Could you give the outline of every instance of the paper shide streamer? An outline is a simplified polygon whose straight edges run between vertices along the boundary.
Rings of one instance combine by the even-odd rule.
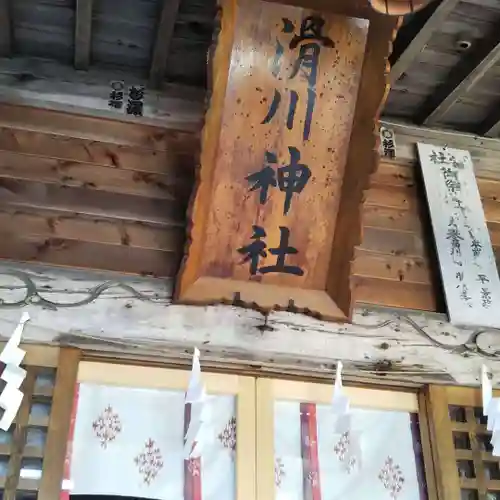
[[[0,377],[5,382],[5,386],[0,395],[0,406],[4,411],[0,421],[0,428],[4,431],[8,431],[18,412],[22,402],[23,396],[20,387],[26,376],[26,370],[20,367],[26,353],[19,347],[25,323],[31,318],[26,311],[22,316],[20,321],[4,348],[0,355],[0,360],[5,366],[2,374]]]
[[[194,350],[191,374],[185,400],[185,404],[191,404],[191,416],[189,425],[184,440],[184,453],[185,459],[197,458],[201,456],[203,449],[206,445],[210,435],[209,429],[210,423],[210,408],[207,402],[207,396],[204,384],[201,377],[200,352],[196,347]]]
[[[335,433],[348,436],[349,445],[347,447],[345,456],[343,462],[349,471],[354,467],[361,469],[362,462],[361,435],[359,429],[357,432],[353,427],[352,416],[349,399],[345,393],[342,382],[342,371],[343,365],[341,361],[337,362],[335,381],[331,406],[332,413],[336,416]]]
[[[487,367],[484,364],[481,369],[482,402],[483,406],[483,415],[487,417],[487,430],[492,432],[491,438],[492,452],[492,456],[500,456],[500,398],[496,397],[493,397],[493,388]]]

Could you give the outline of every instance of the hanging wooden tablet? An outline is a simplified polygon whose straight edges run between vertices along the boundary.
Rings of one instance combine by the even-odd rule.
[[[376,166],[378,133],[375,124],[386,93],[386,61],[399,19],[375,11],[367,1],[330,1],[329,10],[318,10],[256,0],[223,0],[222,23],[212,64],[212,93],[203,133],[201,162],[195,194],[190,211],[190,229],[186,256],[177,282],[176,297],[179,302],[199,304],[234,303],[263,310],[284,309],[313,313],[329,320],[349,321],[353,302],[350,273],[353,252],[361,237],[360,213],[364,190]]]

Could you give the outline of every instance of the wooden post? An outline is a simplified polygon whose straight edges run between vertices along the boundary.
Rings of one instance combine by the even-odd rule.
[[[43,462],[43,473],[37,498],[41,500],[53,500],[59,498],[64,472],[64,463],[66,455],[67,440],[70,427],[71,413],[73,402],[73,394],[76,386],[78,367],[81,353],[78,349],[61,349],[59,358],[50,418]]]
[[[213,61],[213,90],[203,133],[201,163],[195,195],[190,211],[191,225],[187,254],[177,282],[176,297],[180,302],[197,304],[232,303],[264,310],[281,309],[312,313],[331,320],[350,320],[352,303],[350,274],[354,248],[361,240],[360,210],[364,191],[377,163],[375,124],[386,93],[386,61],[399,19],[375,12],[367,1],[336,1],[327,6],[317,3],[304,8],[256,0],[222,0],[222,25]]]

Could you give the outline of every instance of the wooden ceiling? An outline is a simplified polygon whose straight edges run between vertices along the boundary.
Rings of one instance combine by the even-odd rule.
[[[24,90],[32,93],[13,100],[19,103],[43,104],[44,98],[51,99],[50,92],[87,96],[92,86],[106,87],[115,78],[132,78],[150,89],[165,92],[167,83],[204,90],[207,80],[207,56],[216,23],[216,0],[71,0],[0,0],[0,56],[0,99],[14,98]],[[424,9],[406,18],[395,42],[390,79],[392,87],[384,112],[385,118],[432,127],[464,131],[491,137],[500,137],[500,0],[434,0]],[[32,95],[35,91],[42,94],[34,100]]]
[[[124,70],[135,75],[149,78],[152,86],[159,87],[164,80],[203,87],[206,81],[206,55],[213,31],[215,11],[215,1],[209,0],[0,0],[0,54],[5,57],[47,59],[82,70],[93,68]]]
[[[390,76],[392,87],[384,112],[385,117],[435,128],[458,130],[491,137],[500,137],[500,0],[442,0],[432,2],[427,8],[408,18],[398,34],[391,59],[393,65]]]

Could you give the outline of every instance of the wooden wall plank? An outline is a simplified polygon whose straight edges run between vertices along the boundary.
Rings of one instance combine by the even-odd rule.
[[[427,260],[423,258],[395,256],[367,251],[359,247],[356,251],[353,267],[353,275],[362,276],[400,282],[425,284],[426,285],[432,282],[432,277]]]
[[[185,229],[180,225],[175,226],[159,225],[147,225],[136,222],[124,222],[73,215],[62,216],[56,213],[9,211],[4,211],[0,210],[0,222],[1,232],[9,234],[14,238],[21,228],[24,235],[36,235],[46,238],[53,238],[73,240],[80,240],[111,245],[117,245],[174,252],[178,252],[184,243]]]
[[[65,457],[73,403],[73,396],[76,384],[79,360],[81,355],[81,350],[65,348],[60,351],[55,384],[54,393],[43,462],[43,473],[38,494],[38,500],[53,500],[59,498],[63,478]]]
[[[46,238],[42,236],[30,235],[21,235],[14,239],[10,233],[5,233],[0,230],[1,252],[2,259],[24,262],[35,262],[70,267],[115,271],[145,276],[164,277],[172,277],[177,271],[181,256],[181,249],[177,252],[168,252],[123,246],[119,246],[57,238]]]
[[[0,233],[5,243],[0,245],[0,258],[51,263],[57,265],[119,271],[144,275],[171,276],[176,272],[184,239],[185,208],[190,191],[198,145],[196,134],[141,125],[101,121],[86,117],[20,107],[0,105],[4,113],[0,115]]]
[[[161,174],[145,172],[136,172],[119,168],[102,167],[89,163],[78,162],[0,151],[0,178],[38,181],[44,183],[53,183],[63,186],[83,187],[92,190],[102,190],[113,192],[174,200],[178,198],[187,198],[191,190],[191,185],[187,179],[177,179],[169,173]]]
[[[432,245],[432,241],[428,242],[430,235],[424,232],[424,224],[417,213],[407,210],[402,210],[394,209],[372,205],[365,205],[364,210],[364,229],[372,228],[389,229],[395,231],[409,232],[415,234],[424,241],[423,245],[427,248],[428,244]],[[500,251],[500,203],[492,201],[483,200],[483,206],[487,220],[491,241],[495,251]]]
[[[386,160],[382,160],[379,165],[376,172],[372,176],[370,185],[377,184],[394,186],[411,187],[415,185],[415,169],[413,165],[409,164],[403,164]]]
[[[389,160],[383,158],[372,178],[370,189],[366,192],[363,216],[363,240],[356,253],[354,264],[356,299],[361,302],[374,303],[395,307],[401,307],[425,310],[441,310],[440,291],[433,261],[433,247],[430,239],[429,227],[424,217],[423,202],[413,158],[409,161]]]
[[[75,162],[92,163],[98,165],[137,171],[156,173],[164,173],[171,172],[181,177],[192,176],[194,169],[193,156],[199,147],[199,142],[195,135],[172,131],[165,139],[165,149],[159,150],[140,148],[132,145],[118,144],[111,142],[90,140],[69,135],[64,135],[45,132],[40,130],[36,131],[4,125],[0,127],[0,150],[34,155]]]
[[[498,202],[486,199],[483,199],[482,202],[486,220],[489,222],[500,222],[500,212],[499,210],[500,206]]]
[[[499,254],[500,256],[500,223],[492,221],[493,222],[487,222],[488,227],[491,241],[495,254]],[[500,211],[500,206],[499,204],[498,210]]]
[[[12,126],[23,129],[41,131],[86,139],[144,148],[157,151],[168,150],[169,138],[187,133],[184,129],[172,127],[169,129],[157,126],[120,121],[116,119],[108,119],[50,110],[42,110],[34,107],[5,104],[0,104],[0,126]],[[199,128],[198,124],[189,132],[196,134]]]
[[[389,186],[395,188],[407,188],[416,187],[420,182],[420,174],[418,162],[414,161],[410,165],[398,159],[390,161],[386,159],[381,162],[371,181],[371,187],[382,186]],[[487,172],[481,172],[481,176],[477,177],[477,182],[482,198],[500,199],[500,194],[498,191],[498,182],[500,178],[495,176],[493,171],[489,176]],[[411,190],[405,190],[405,192],[411,192]],[[496,162],[499,159],[495,158]]]
[[[364,227],[363,240],[356,253],[354,264],[354,274],[356,278],[358,300],[369,301],[374,300],[377,304],[420,309],[430,307],[444,312],[441,296],[439,271],[436,265],[432,234],[426,213],[426,202],[420,186],[420,176],[414,153],[403,151],[403,157],[392,160],[383,158],[377,171],[372,177],[371,188],[366,192],[363,216]],[[500,256],[500,205],[499,200],[500,182],[490,169],[481,171],[489,177],[479,177],[478,182],[493,247],[495,252]],[[413,303],[407,287],[410,283],[417,285]],[[483,150],[480,158],[485,158],[487,153]],[[401,285],[401,295],[395,292]],[[403,135],[403,141],[408,139]]]
[[[415,308],[434,303],[443,306],[440,296],[440,279],[434,256],[434,244],[428,220],[425,198],[422,188],[415,144],[419,141],[460,147],[471,151],[486,218],[494,251],[500,256],[500,194],[500,172],[498,165],[500,142],[465,134],[441,132],[411,126],[389,123],[384,125],[396,131],[397,155],[396,159],[382,158],[377,171],[372,177],[371,186],[365,197],[364,214],[364,238],[354,261],[355,275],[360,278],[363,285],[359,285],[359,296],[373,298],[380,304],[413,306],[402,287],[401,304],[397,304],[397,295],[393,293],[394,288],[404,284],[419,284],[419,294],[415,294]],[[412,257],[407,253],[412,250],[421,249],[421,254]],[[368,292],[365,277],[378,292],[372,291]],[[416,260],[416,265],[408,266],[408,259]],[[385,236],[389,230],[394,232],[392,238]],[[394,283],[399,278],[400,284]]]
[[[364,226],[379,227],[392,228],[393,230],[408,231],[414,232],[419,234],[423,234],[423,222],[415,210],[408,210],[369,204],[365,201],[363,213],[363,220]]]
[[[197,134],[142,125],[116,122],[0,104],[0,258],[159,276],[174,276],[177,271],[184,240],[185,212],[196,164],[199,138]],[[436,140],[436,132],[409,126],[387,124],[396,131],[397,156],[394,160],[383,158],[367,192],[363,209],[364,239],[354,255],[355,300],[390,306],[443,311],[438,271],[433,260],[433,243],[416,161],[415,143],[419,141],[449,143],[472,152],[490,235],[496,253],[500,257],[500,202],[496,193],[500,193],[500,172],[498,165],[500,142],[468,135],[443,133]],[[152,174],[141,178],[137,173]],[[177,189],[177,185],[184,186],[184,191]]]
[[[390,229],[377,228],[364,226],[363,231],[363,239],[360,248],[380,253],[398,256],[426,257],[426,252],[425,243],[420,235],[412,232],[402,231],[397,231]]]
[[[420,205],[416,192],[415,187],[407,187],[373,184],[372,184],[366,193],[365,198],[365,203],[378,206],[417,211]]]
[[[354,290],[356,302],[360,303],[427,311],[438,311],[442,310],[442,305],[437,302],[438,298],[435,294],[435,288],[430,284],[425,284],[397,282],[362,276],[354,276]]]
[[[155,224],[162,224],[166,225],[184,223],[185,200],[174,200],[159,199],[94,190],[84,188],[68,187],[61,188],[55,184],[44,184],[35,182],[6,179],[0,179],[0,204],[10,209],[51,211],[63,215],[81,214],[99,218],[114,219],[121,221],[134,221]]]

